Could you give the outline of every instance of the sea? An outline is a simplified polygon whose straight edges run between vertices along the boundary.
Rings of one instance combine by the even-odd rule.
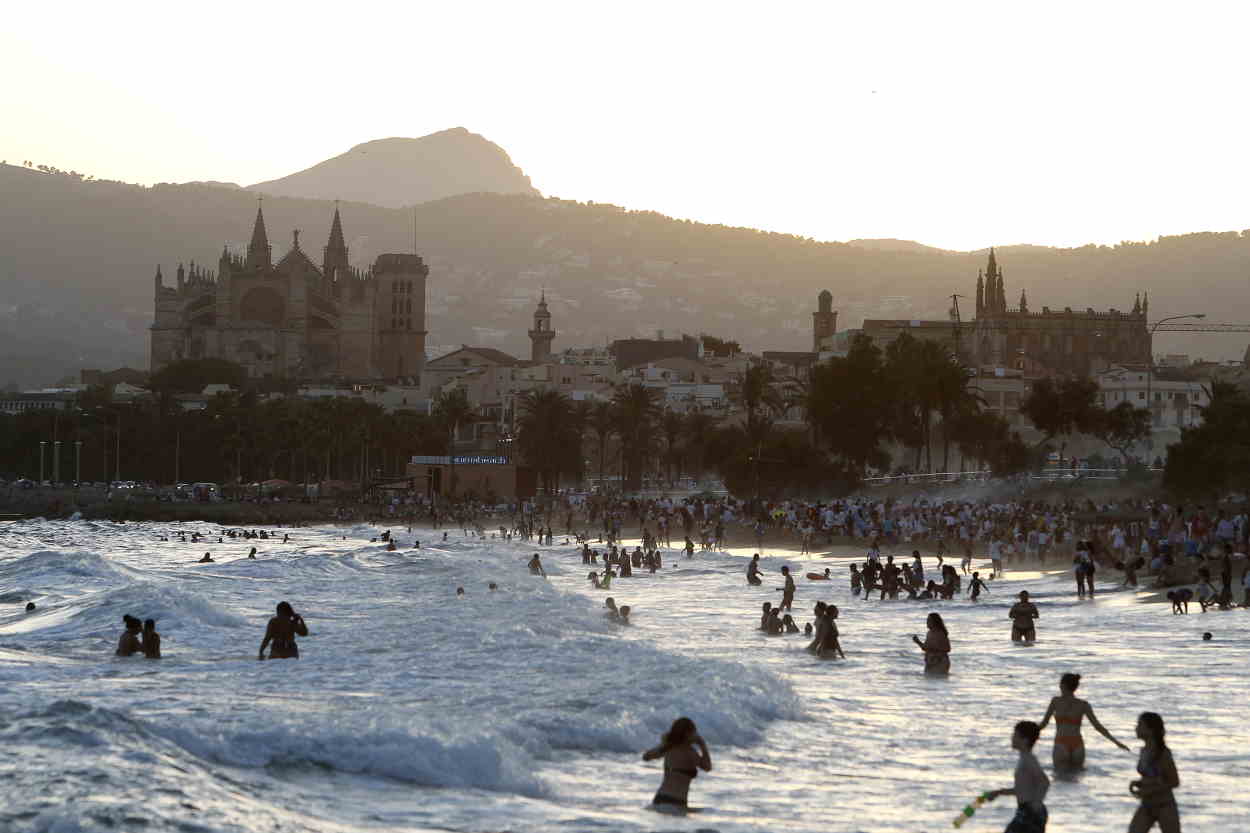
[[[1134,725],[1143,709],[1163,715],[1182,782],[1177,794],[1186,830],[1250,831],[1246,807],[1250,610],[1173,616],[1156,592],[1117,590],[1107,574],[1094,601],[1077,600],[1070,572],[1016,572],[993,582],[981,601],[866,601],[850,594],[847,565],[864,554],[852,546],[817,555],[769,549],[761,566],[774,580],[749,588],[744,577],[750,550],[667,555],[662,570],[616,579],[609,591],[593,589],[575,544],[558,537],[552,547],[430,528],[389,527],[399,549],[387,552],[377,525],[301,527],[265,541],[223,538],[216,524],[32,520],[0,523],[0,832],[356,833],[366,831],[942,831],[979,792],[1010,786],[1016,757],[1009,740],[1016,720],[1040,720],[1063,672],[1082,673],[1081,691],[1109,730],[1135,750]],[[1136,805],[1127,788],[1137,761],[1085,725],[1089,766],[1080,776],[1055,779],[1048,798],[1051,831],[1124,831]],[[693,781],[689,816],[664,815],[649,807],[662,767],[640,756],[678,716],[692,717],[709,746],[714,768]],[[817,599],[837,604],[845,660],[821,660],[805,652],[806,636],[767,636],[756,630],[763,601],[779,601],[783,564],[799,576],[794,618],[803,625]],[[265,625],[283,599],[309,624],[299,660],[257,661]],[[912,635],[924,636],[926,614],[941,612],[954,645],[949,679],[926,678]],[[124,613],[156,620],[165,651],[162,660],[114,657]],[[1035,645],[1012,644],[1007,609],[1020,589],[1028,589],[1041,611]],[[1015,808],[1009,797],[982,807],[962,830],[1002,830]],[[629,627],[604,618],[606,596],[634,608]],[[531,576],[525,563],[537,551],[548,577]],[[1052,727],[1036,748],[1048,771]],[[195,530],[206,537],[197,545],[177,540]],[[834,581],[806,580],[829,566]],[[216,563],[195,563],[208,550]]]

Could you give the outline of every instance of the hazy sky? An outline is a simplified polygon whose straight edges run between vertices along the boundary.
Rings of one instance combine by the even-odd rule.
[[[499,143],[545,195],[620,204],[698,220],[766,228],[826,239],[898,237],[959,249],[1025,242],[1060,245],[1152,238],[1160,234],[1250,228],[1250,173],[1246,167],[1249,3],[1152,2],[719,2],[281,3],[27,3],[5,8],[0,35],[0,68],[6,81],[0,155],[140,183],[215,179],[247,184],[289,174],[371,139],[463,126]]]

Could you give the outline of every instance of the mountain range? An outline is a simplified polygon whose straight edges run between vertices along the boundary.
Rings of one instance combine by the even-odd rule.
[[[460,128],[421,138],[372,141],[298,174],[243,189],[227,183],[135,185],[0,163],[0,385],[46,383],[84,368],[147,367],[146,331],[152,316],[152,279],[159,264],[169,279],[179,262],[214,267],[223,247],[245,249],[260,192],[276,259],[286,251],[297,228],[306,251],[320,252],[337,199],[353,263],[367,267],[379,253],[418,250],[430,266],[427,327],[430,350],[473,343],[527,355],[529,320],[540,293],[545,291],[557,334],[555,349],[604,343],[613,338],[704,332],[735,338],[747,349],[810,350],[811,315],[820,289],[832,291],[840,328],[857,327],[864,318],[946,319],[954,293],[969,319],[976,279],[987,253],[946,251],[903,240],[862,240],[840,243],[676,219],[650,212],[541,196],[498,146]],[[1031,307],[1131,309],[1136,293],[1149,291],[1153,317],[1203,311],[1214,321],[1250,321],[1250,232],[1229,231],[1164,237],[1152,242],[1063,249],[1009,245],[996,249],[1012,302],[1026,289]],[[1249,335],[1232,336],[1170,335],[1165,348],[1211,358],[1241,358]]]

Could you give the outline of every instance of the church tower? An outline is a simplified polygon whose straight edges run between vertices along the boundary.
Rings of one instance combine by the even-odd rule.
[[[836,332],[837,312],[832,310],[832,295],[827,289],[821,291],[818,296],[818,310],[813,313],[813,352],[820,352],[822,342]]]
[[[262,208],[258,204],[258,210],[251,239],[248,246],[245,264],[245,268],[251,270],[257,269],[267,271],[272,267],[271,248],[268,241]]]
[[[350,268],[348,253],[343,234],[339,210],[336,203],[330,234],[327,245],[323,249],[323,263],[322,270],[324,277],[328,280],[333,280],[337,272],[345,277]]]
[[[425,291],[428,268],[420,256],[413,254],[382,254],[377,257],[372,269],[374,284],[374,314],[376,341],[373,366],[376,376],[389,379],[418,378],[423,371],[425,358]]]
[[[533,316],[533,327],[528,334],[531,341],[531,361],[535,363],[545,363],[550,361],[551,355],[551,345],[556,333],[551,328],[551,316],[545,301],[545,289]]]

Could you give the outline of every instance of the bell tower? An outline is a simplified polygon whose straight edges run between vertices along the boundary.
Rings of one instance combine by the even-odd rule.
[[[531,361],[535,363],[544,363],[550,361],[551,353],[551,345],[556,333],[551,328],[551,316],[545,301],[545,290],[544,290],[534,314],[533,321],[533,328],[528,333],[531,343]]]
[[[813,352],[820,352],[822,341],[836,332],[837,312],[832,310],[832,294],[827,290],[822,290],[818,296],[818,310],[813,313]]]

